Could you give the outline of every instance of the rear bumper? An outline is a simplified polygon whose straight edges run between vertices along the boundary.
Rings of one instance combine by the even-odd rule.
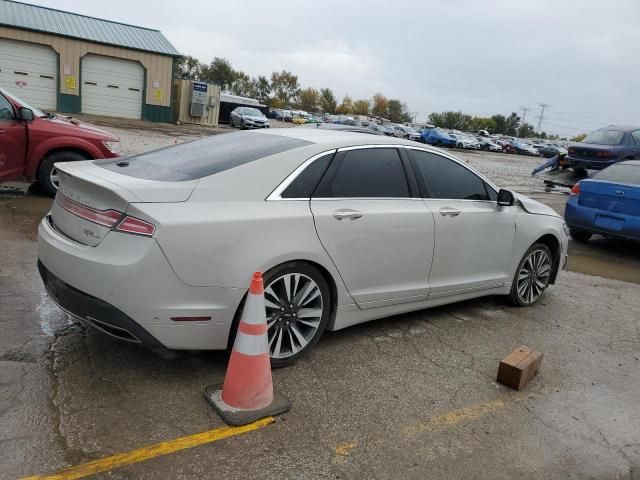
[[[584,159],[572,157],[568,155],[565,158],[565,160],[571,168],[577,169],[581,168],[584,169],[601,170],[620,161],[616,159],[605,161],[600,160]]]
[[[67,284],[54,275],[38,259],[38,269],[49,297],[64,311],[75,319],[100,331],[118,339],[134,343],[139,343],[154,347],[162,347],[161,343],[138,324],[118,309],[107,303],[83,292]]]
[[[161,345],[170,349],[189,350],[214,350],[226,348],[230,328],[237,308],[246,290],[233,288],[195,287],[185,284],[176,275],[154,239],[114,232],[108,233],[99,245],[92,247],[78,243],[64,236],[51,225],[47,215],[39,225],[38,248],[39,267],[48,293],[59,306],[74,317],[117,338],[149,345]],[[211,317],[208,321],[174,321],[178,317]]]
[[[565,208],[565,222],[572,228],[612,237],[636,241],[640,241],[640,217],[635,217],[582,206],[580,205],[575,197],[571,197],[568,201]],[[603,228],[595,225],[596,215],[601,215],[624,220],[624,228],[617,230]]]

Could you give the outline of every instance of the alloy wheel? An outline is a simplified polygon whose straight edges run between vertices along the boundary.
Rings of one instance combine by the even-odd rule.
[[[51,170],[49,176],[51,184],[56,190],[59,188],[59,176],[57,168],[54,166]]]
[[[311,277],[298,273],[288,273],[274,279],[265,289],[265,299],[268,333],[269,351],[272,359],[284,359],[295,355],[307,346],[319,329],[325,304],[321,290],[317,283]]]
[[[552,268],[552,264],[551,259],[547,252],[541,249],[534,249],[528,256],[521,266],[517,278],[517,294],[520,301],[524,304],[532,304],[538,299],[549,284]]]

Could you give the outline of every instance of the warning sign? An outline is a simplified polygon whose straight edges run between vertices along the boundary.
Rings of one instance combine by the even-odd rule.
[[[75,90],[76,88],[76,80],[75,76],[66,76],[65,79],[66,88],[69,90]]]

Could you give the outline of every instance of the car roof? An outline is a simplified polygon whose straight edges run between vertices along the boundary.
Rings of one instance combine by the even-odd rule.
[[[362,132],[357,132],[349,130],[336,130],[321,128],[304,128],[294,127],[292,128],[281,128],[262,130],[258,134],[277,135],[307,141],[329,149],[360,145],[385,145],[389,144],[396,145],[405,145],[418,146],[415,141],[406,140],[396,137],[390,137],[379,135],[363,135]]]
[[[607,130],[622,131],[626,132],[638,130],[640,129],[640,126],[626,125],[608,125],[610,126],[603,127],[598,130]]]

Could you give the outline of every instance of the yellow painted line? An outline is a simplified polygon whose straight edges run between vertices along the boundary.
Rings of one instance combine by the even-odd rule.
[[[441,428],[455,425],[464,422],[468,422],[476,420],[488,414],[493,413],[505,407],[505,402],[502,400],[495,400],[489,402],[472,405],[449,411],[434,417],[425,422],[421,422],[407,426],[405,429],[405,433],[413,434],[431,431]]]
[[[236,427],[224,427],[174,439],[128,452],[115,455],[69,468],[50,474],[26,477],[21,480],[68,480],[81,478],[98,473],[108,471],[112,469],[145,461],[154,458],[197,446],[221,440],[259,429],[275,422],[275,417],[268,417],[247,425]]]

